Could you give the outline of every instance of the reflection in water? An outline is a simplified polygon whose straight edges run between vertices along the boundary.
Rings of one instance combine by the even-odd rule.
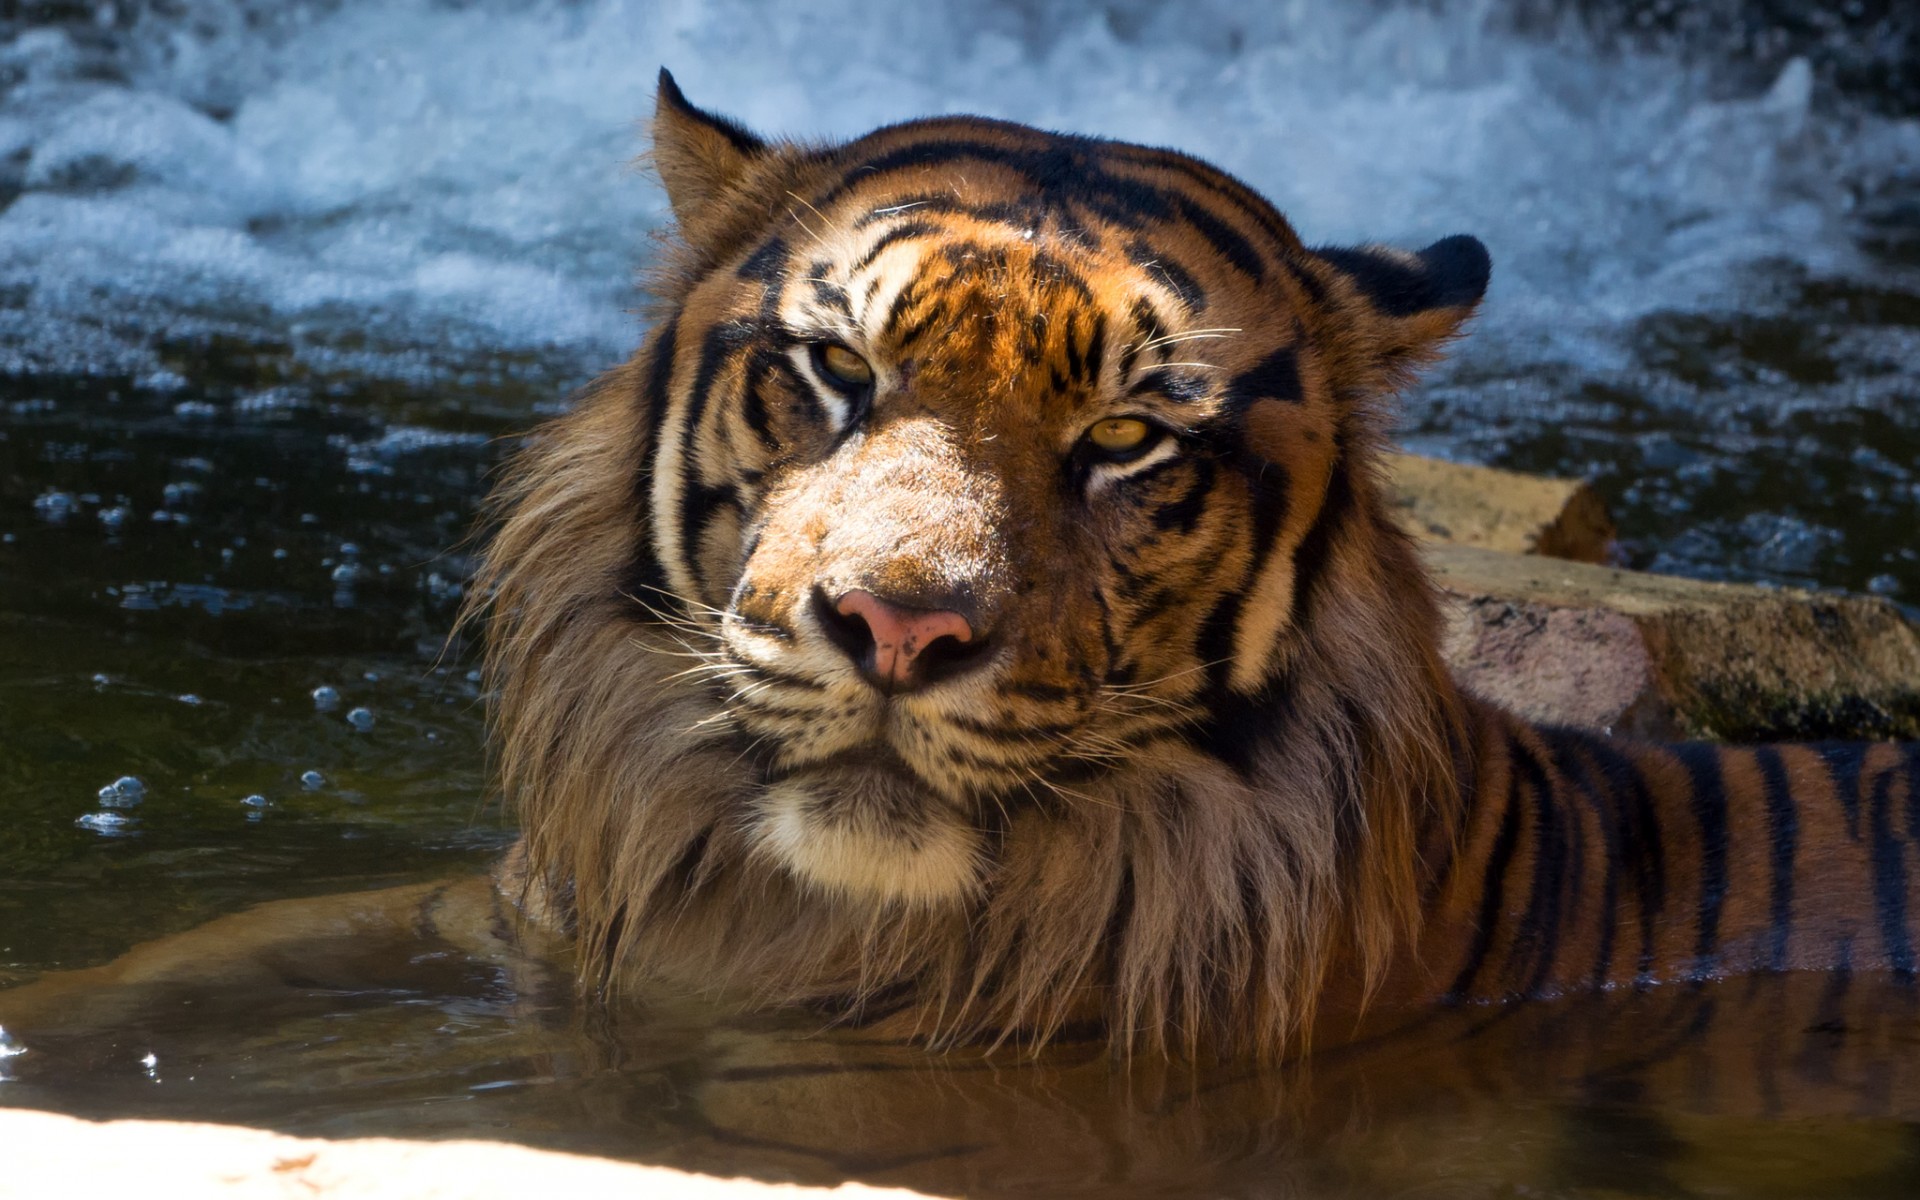
[[[362,945],[353,953],[300,955],[300,976],[272,985],[103,998],[45,1029],[21,1027],[0,1100],[90,1115],[210,1119],[326,1136],[487,1136],[717,1173],[824,1183],[850,1178],[965,1196],[1245,1195],[1910,1196],[1920,1180],[1920,998],[1886,978],[1800,974],[1504,1008],[1469,1008],[1381,1022],[1351,1044],[1275,1070],[1113,1064],[1099,1046],[1062,1046],[1038,1061],[873,1042],[845,1032],[823,1034],[805,1017],[733,1018],[688,1002],[583,1003],[528,964],[477,963],[442,945]]]

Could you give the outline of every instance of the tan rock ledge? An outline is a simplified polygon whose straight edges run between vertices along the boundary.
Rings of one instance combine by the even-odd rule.
[[[1920,632],[1884,599],[1701,582],[1463,546],[1433,544],[1424,549],[1437,581],[1451,598],[1445,654],[1466,688],[1536,721],[1600,728],[1658,738],[1705,738],[1735,741],[1920,737]]]
[[[1608,562],[1616,534],[1603,502],[1588,484],[1579,480],[1556,479],[1405,454],[1386,455],[1389,496],[1405,528],[1424,541],[1463,544],[1519,554],[1535,554],[1593,563]]]
[[[634,1196],[658,1200],[911,1200],[920,1193],[850,1184],[828,1189],[710,1177],[666,1169],[482,1141],[324,1140],[290,1137],[255,1129],[217,1125],[136,1120],[96,1123],[44,1112],[0,1109],[0,1195],[25,1197],[94,1196],[208,1197],[223,1200],[522,1200],[538,1197]]]

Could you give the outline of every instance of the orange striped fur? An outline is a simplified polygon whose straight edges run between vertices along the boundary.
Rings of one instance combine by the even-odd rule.
[[[1456,334],[1482,298],[1489,262],[1478,241],[1453,236],[1420,251],[1308,247],[1264,200],[1224,173],[1180,154],[964,117],[908,122],[835,147],[772,143],[691,106],[663,75],[654,152],[680,227],[674,256],[653,281],[655,326],[642,350],[527,444],[502,488],[475,615],[487,623],[501,779],[526,832],[503,877],[531,914],[571,935],[594,982],[661,981],[902,1028],[932,1041],[1045,1041],[1075,1027],[1157,1054],[1278,1056],[1363,1008],[1650,985],[1752,970],[1848,967],[1911,974],[1909,853],[1920,814],[1920,758],[1912,747],[1655,748],[1523,724],[1458,692],[1440,660],[1433,588],[1379,495],[1380,403]]]

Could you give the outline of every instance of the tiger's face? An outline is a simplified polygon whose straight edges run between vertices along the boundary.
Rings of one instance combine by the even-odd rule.
[[[1415,256],[1377,248],[1310,252],[1266,202],[1225,174],[1175,153],[970,119],[915,121],[827,150],[771,144],[689,105],[667,81],[656,122],[656,155],[686,247],[640,379],[639,543],[622,576],[638,613],[692,631],[695,668],[757,777],[742,819],[759,852],[807,883],[838,894],[935,906],[977,894],[1005,825],[1020,813],[1103,802],[1117,778],[1175,763],[1247,770],[1227,715],[1270,700],[1312,634],[1309,608],[1320,577],[1341,556],[1341,522],[1367,521],[1365,404],[1458,327],[1485,286],[1485,253],[1471,238],[1448,239]]]
[[[742,288],[739,268],[705,280],[691,302],[767,304],[737,390],[714,398],[713,427],[753,432],[715,440],[736,513],[703,531],[699,567],[683,579],[720,610],[728,704],[743,730],[765,743],[768,783],[757,826],[768,848],[795,870],[823,884],[931,899],[966,893],[977,878],[983,827],[997,807],[1048,803],[1197,717],[1211,657],[1250,660],[1273,646],[1202,646],[1187,615],[1240,591],[1258,552],[1257,507],[1282,472],[1236,452],[1230,423],[1258,389],[1284,400],[1267,433],[1301,451],[1286,486],[1323,492],[1338,433],[1330,398],[1304,389],[1289,344],[1249,325],[1258,290],[1231,279],[1211,279],[1204,309],[1126,251],[1124,239],[1064,232],[1060,215],[1035,210],[1012,221],[979,215],[990,196],[947,186],[943,207],[854,192],[827,209],[788,216],[748,253],[773,280]],[[1278,625],[1242,621],[1233,635],[1272,641]],[[656,499],[674,503],[672,471],[656,475]]]

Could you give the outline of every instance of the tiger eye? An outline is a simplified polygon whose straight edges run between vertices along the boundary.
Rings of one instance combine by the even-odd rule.
[[[852,387],[860,387],[870,384],[874,378],[871,366],[864,358],[845,346],[837,343],[824,343],[818,348],[817,358],[821,368],[837,382]]]
[[[1152,433],[1152,428],[1146,421],[1135,418],[1113,418],[1098,422],[1087,431],[1087,438],[1100,450],[1109,454],[1124,454],[1140,448]]]

